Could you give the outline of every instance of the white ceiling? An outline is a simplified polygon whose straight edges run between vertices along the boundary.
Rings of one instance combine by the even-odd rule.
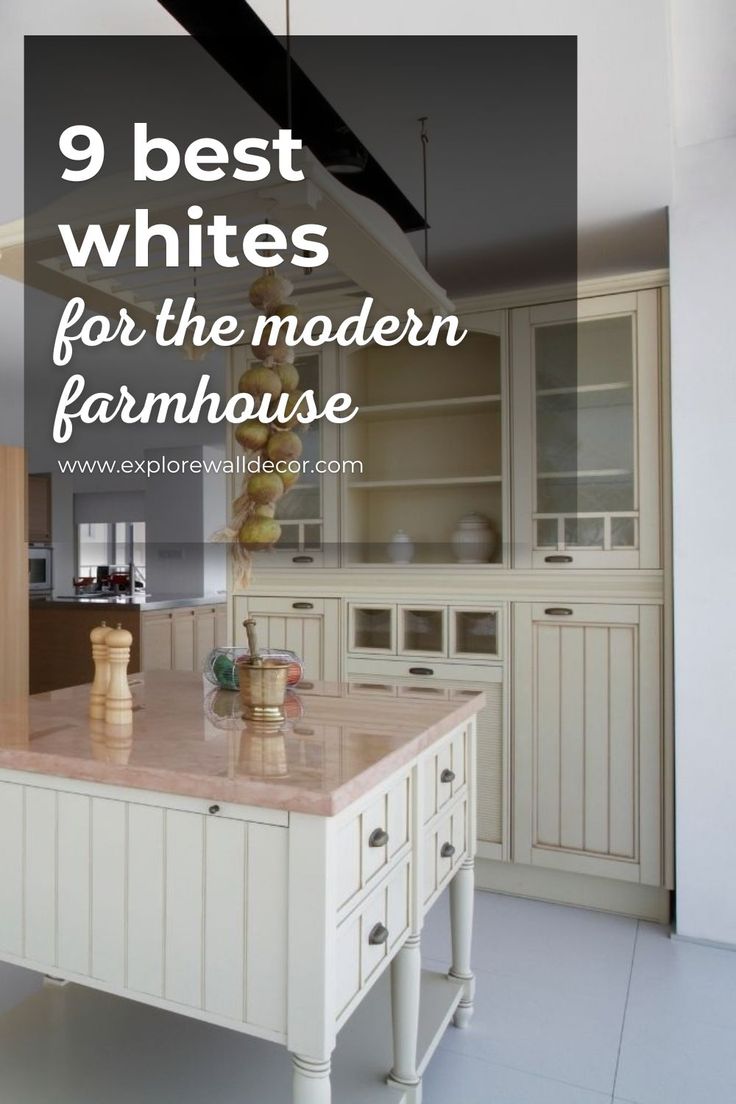
[[[528,0],[513,5],[504,0],[458,0],[456,33],[503,35],[577,35],[579,95],[578,142],[578,217],[580,236],[579,275],[599,275],[667,264],[665,211],[671,197],[671,136],[669,80],[668,0]],[[32,5],[15,0],[5,6],[0,74],[7,154],[20,145],[20,32],[54,34],[84,33],[175,34],[181,30],[155,0],[129,0],[101,5],[95,0],[74,0],[61,6],[51,0],[38,0]],[[297,34],[447,34],[448,7],[444,0],[373,0],[360,4],[334,0],[292,0],[292,33]],[[407,132],[398,125],[366,142],[384,166],[403,185],[402,172],[407,179]],[[510,245],[502,217],[495,220],[490,212],[473,243],[478,254],[506,253]],[[450,240],[435,228],[433,246],[438,279],[445,273],[457,283],[458,255],[449,258]],[[21,199],[19,178],[0,181],[0,218],[17,217]],[[284,31],[284,0],[254,0],[253,6],[277,34]],[[478,286],[451,286],[451,292],[485,290],[481,273],[475,270],[467,278]],[[414,109],[428,98],[417,88],[417,104],[407,105],[406,122],[414,138]],[[452,224],[452,213],[434,210],[434,227]],[[335,103],[350,121],[350,104]],[[360,113],[355,105],[357,133],[361,134]],[[498,270],[489,281],[498,286]],[[416,188],[405,187],[416,199]],[[529,241],[520,244],[529,252]]]
[[[670,37],[668,0],[524,0],[510,5],[506,0],[459,0],[453,8],[460,17],[453,29],[455,34],[524,35],[576,35],[578,39],[578,187],[579,271],[581,276],[609,274],[667,264],[665,211],[672,198],[672,135],[670,89]],[[333,0],[291,0],[292,34],[447,34],[448,6],[445,0],[375,0],[362,4]],[[284,0],[253,0],[252,6],[277,34],[284,31]],[[504,230],[490,219],[483,228],[489,235],[488,247],[499,244]],[[387,150],[380,158],[391,173],[391,156]],[[728,5],[733,0],[704,0]]]

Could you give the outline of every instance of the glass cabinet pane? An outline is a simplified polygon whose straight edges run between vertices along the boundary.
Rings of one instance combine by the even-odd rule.
[[[393,607],[353,607],[353,648],[357,650],[366,649],[370,650],[393,651],[393,619],[394,611]]]
[[[444,610],[428,608],[404,608],[401,612],[401,639],[400,650],[406,652],[438,654],[445,655],[444,624]]]
[[[454,654],[459,655],[497,656],[499,652],[498,629],[498,612],[491,610],[454,610],[452,614],[454,622]]]
[[[624,315],[543,325],[535,328],[534,359],[536,446],[536,548],[590,548],[635,547],[636,535],[636,489],[634,317]]]
[[[297,428],[304,448],[300,460],[309,462],[310,471],[303,470],[298,474],[298,478],[278,502],[276,508],[276,517],[282,524],[282,530],[286,532],[287,528],[283,523],[303,523],[298,525],[297,547],[305,547],[307,535],[310,539],[310,547],[314,548],[314,534],[322,519],[322,489],[320,476],[313,471],[315,462],[323,458],[322,422],[318,420]],[[320,363],[317,355],[296,358],[295,364],[299,377],[298,390],[303,391],[313,389],[317,406],[321,404],[320,385]],[[287,539],[282,538],[278,547],[287,547]],[[289,536],[295,528],[288,524]],[[303,522],[313,523],[308,528]],[[294,547],[290,540],[288,547]]]

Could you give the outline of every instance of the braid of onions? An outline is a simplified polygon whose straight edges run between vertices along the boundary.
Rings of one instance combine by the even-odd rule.
[[[234,535],[233,557],[237,572],[245,582],[250,574],[250,552],[272,548],[281,537],[281,527],[275,516],[277,503],[298,479],[298,472],[285,471],[260,471],[244,476],[240,495],[233,504],[233,518],[230,528]],[[273,347],[265,343],[252,348],[257,361],[242,374],[237,389],[258,399],[267,394],[274,402],[284,395],[288,396],[287,410],[295,409],[302,393],[299,389],[299,374],[294,362],[294,350],[279,340]],[[295,417],[279,425],[262,423],[256,419],[238,425],[235,431],[236,442],[250,458],[259,457],[275,462],[299,460],[304,445],[293,427],[302,428]],[[294,287],[289,280],[271,270],[258,277],[249,288],[249,298],[252,306],[266,314],[282,317],[299,314],[297,305],[289,300]]]

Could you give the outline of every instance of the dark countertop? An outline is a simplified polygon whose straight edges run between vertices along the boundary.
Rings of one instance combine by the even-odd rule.
[[[137,608],[142,612],[199,606],[224,604],[227,597],[223,594],[208,595],[195,597],[187,596],[164,596],[139,594],[134,596],[124,595],[116,597],[108,595],[90,596],[61,596],[50,598],[30,597],[30,609],[39,608],[48,609],[52,608],[69,609],[79,608],[107,610],[119,610],[125,608]]]

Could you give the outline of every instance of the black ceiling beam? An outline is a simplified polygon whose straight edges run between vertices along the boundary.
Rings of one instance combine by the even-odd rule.
[[[204,49],[283,130],[289,126],[287,86],[287,50],[244,0],[157,0]],[[425,229],[425,220],[301,68],[292,59],[291,68],[292,131],[324,166],[330,166],[338,149],[347,142],[364,158],[365,166],[360,172],[339,177],[343,184],[377,203],[391,215],[405,233]]]

